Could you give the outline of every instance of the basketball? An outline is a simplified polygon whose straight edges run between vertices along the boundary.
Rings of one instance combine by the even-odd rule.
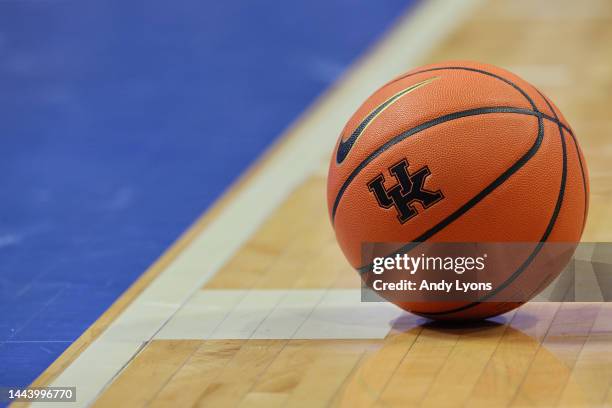
[[[578,243],[586,221],[589,196],[589,185],[586,163],[575,134],[559,109],[535,87],[511,72],[491,65],[463,61],[443,63],[416,68],[392,80],[373,93],[357,110],[344,127],[332,155],[327,182],[327,198],[329,214],[338,243],[349,263],[365,276],[362,244],[369,242],[511,242],[534,243],[534,250],[520,256],[512,267],[495,277],[499,298],[520,286],[533,297],[565,267],[562,261],[544,275],[538,264],[539,243]],[[461,302],[394,302],[403,309],[432,319],[481,319],[501,314],[519,306],[523,301],[496,301],[494,296],[487,301]]]

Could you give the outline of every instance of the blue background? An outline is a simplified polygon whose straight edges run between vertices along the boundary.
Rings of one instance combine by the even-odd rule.
[[[74,341],[239,175],[285,128],[410,6],[410,0],[209,1],[11,1],[0,1],[0,332],[0,385],[24,386],[30,383]]]

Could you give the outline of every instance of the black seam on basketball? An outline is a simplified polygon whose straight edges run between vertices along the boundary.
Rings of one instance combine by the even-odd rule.
[[[552,122],[557,123],[565,129],[568,129],[565,125],[554,118],[544,114],[521,108],[501,107],[493,107],[489,108],[481,108],[457,112],[437,118],[410,129],[391,139],[374,152],[367,158],[350,174],[341,187],[336,197],[332,210],[332,224],[334,223],[335,217],[339,203],[340,198],[352,180],[356,177],[357,173],[370,163],[372,160],[383,152],[382,147],[388,148],[412,135],[428,128],[454,119],[482,114],[501,113],[511,113],[535,116],[539,116]],[[402,138],[396,141],[394,141],[398,138]]]
[[[579,149],[577,140],[570,128],[564,128],[570,135],[572,139],[575,148],[579,163],[583,182],[584,200],[584,210],[582,231],[584,231],[585,226],[588,212],[589,198],[587,188],[587,184],[583,161],[582,161],[580,149]]]
[[[504,289],[520,276],[524,270],[528,267],[540,251],[552,232],[562,206],[567,180],[567,150],[562,126],[560,122],[556,121],[559,130],[562,147],[562,173],[561,184],[556,204],[552,215],[548,225],[542,237],[534,250],[515,272],[495,290],[485,296],[480,300],[461,307],[445,311],[437,312],[430,312],[414,311],[414,313],[430,316],[444,315],[459,312],[479,305]]]
[[[539,112],[532,111],[528,109],[508,107],[487,107],[467,110],[449,114],[430,120],[401,133],[386,142],[376,149],[367,157],[351,172],[342,185],[337,194],[332,209],[332,224],[335,220],[335,217],[341,198],[348,187],[358,173],[377,157],[389,148],[411,136],[417,133],[437,125],[461,118],[471,116],[498,113],[511,113],[535,116],[542,116]]]
[[[544,100],[553,114],[555,119],[557,120],[557,124],[569,133],[574,144],[580,167],[582,177],[584,197],[584,202],[583,217],[581,233],[583,231],[585,226],[588,208],[588,199],[586,182],[586,178],[577,140],[574,135],[570,128],[561,122],[551,103],[545,95],[537,89],[536,90]]]
[[[408,77],[422,73],[434,71],[445,70],[462,70],[475,72],[487,75],[498,79],[510,85],[521,93],[528,101],[531,105],[534,111],[539,112],[538,108],[529,95],[520,87],[513,82],[508,79],[496,74],[490,72],[485,70],[467,67],[455,66],[448,66],[444,67],[439,67],[422,70],[406,74],[392,81],[395,82]]]
[[[483,70],[469,67],[451,66],[445,67],[437,67],[410,73],[396,79],[393,82],[421,73],[444,70],[462,70],[475,72],[490,76],[500,80],[511,86],[521,93],[531,105],[535,113],[541,114],[531,97],[520,87],[510,80],[496,74]],[[335,215],[341,198],[344,192],[354,177],[355,174],[365,167],[364,162],[370,158],[370,156],[355,169],[344,182],[337,194],[332,209],[331,220],[332,226],[335,221]],[[380,148],[373,152],[372,154],[376,153]],[[485,108],[476,108],[479,109],[487,109]],[[517,109],[525,109],[523,108],[514,108]],[[442,117],[449,116],[450,115],[446,115]],[[433,119],[434,122],[437,119]]]
[[[577,140],[573,132],[569,127],[559,120],[558,116],[547,99],[542,93],[538,91],[552,110],[554,117],[560,127],[561,126],[570,135],[574,145],[578,159],[580,167],[582,177],[584,196],[584,207],[582,231],[584,231],[584,227],[585,227],[588,209],[588,198],[586,176],[583,163],[578,145]]]
[[[559,119],[556,117],[551,116],[544,113],[542,113],[542,116],[543,118],[555,123],[562,127],[565,130],[569,132],[571,132],[570,128]]]

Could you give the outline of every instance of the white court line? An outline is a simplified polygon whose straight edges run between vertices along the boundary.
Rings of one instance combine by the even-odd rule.
[[[123,312],[103,333],[52,382],[51,386],[77,386],[77,400],[74,406],[88,406],[105,389],[137,353],[145,342],[150,341],[170,319],[240,247],[297,186],[318,169],[322,162],[327,160],[336,138],[345,122],[364,99],[387,80],[420,63],[429,50],[456,28],[480,0],[424,0],[410,12],[376,48],[347,73],[341,82],[323,97],[290,132],[289,138],[267,161],[249,184],[242,189],[217,217]]]
[[[237,304],[243,300],[247,294],[247,290],[211,290],[209,291],[199,291],[190,299],[188,303],[181,308],[161,330],[154,338],[158,339],[209,339],[217,329],[228,317]]]
[[[253,339],[288,339],[293,338],[296,332],[311,314],[311,313],[320,302],[328,289],[321,290],[287,290],[287,294],[275,308],[258,327],[251,337]]]
[[[312,312],[291,338],[296,339],[369,339],[384,338],[391,328],[391,321],[404,313],[394,305],[386,302],[361,302],[361,289],[331,289],[326,291],[322,301],[318,303]]]
[[[394,305],[386,302],[361,302],[361,289],[282,289],[260,290],[222,290],[211,289],[199,291],[176,313],[155,338],[168,340],[253,339],[383,339],[389,331],[393,320],[404,313]]]
[[[247,339],[251,337],[258,327],[266,318],[282,299],[286,292],[282,290],[251,290],[230,312],[220,325],[214,331],[210,336],[211,339]]]

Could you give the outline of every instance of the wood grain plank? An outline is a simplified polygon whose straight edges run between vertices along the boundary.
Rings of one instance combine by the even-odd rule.
[[[200,341],[177,340],[179,341],[153,341],[133,360],[112,385],[95,403],[95,407],[115,407],[120,406],[141,407],[150,401],[154,395],[151,390],[159,390],[196,350],[200,346]]]

